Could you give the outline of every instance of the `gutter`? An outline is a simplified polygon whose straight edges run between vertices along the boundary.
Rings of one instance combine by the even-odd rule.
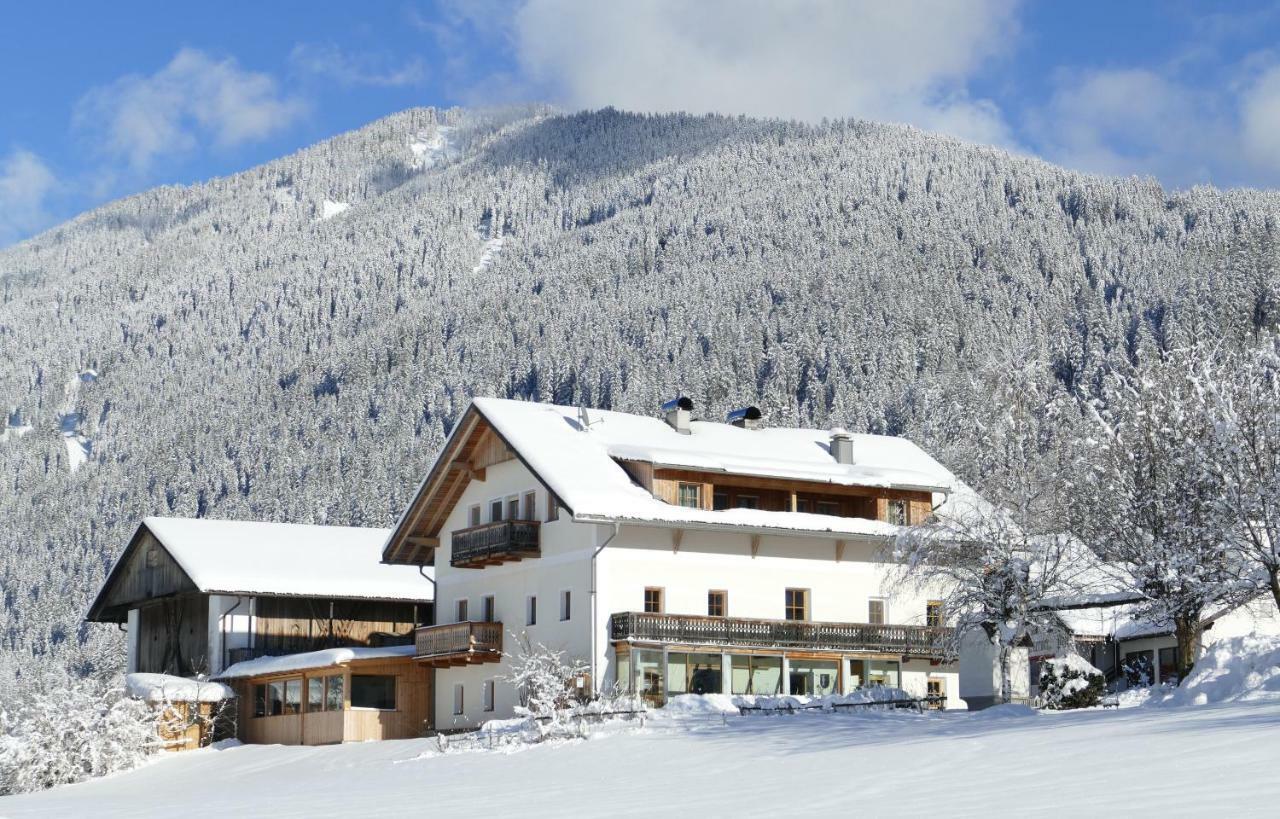
[[[616,521],[612,523],[613,531],[595,550],[592,554],[590,562],[590,590],[591,642],[590,674],[593,694],[599,692],[598,669],[597,655],[598,651],[597,628],[598,624],[597,603],[597,557],[619,533],[621,524]]]

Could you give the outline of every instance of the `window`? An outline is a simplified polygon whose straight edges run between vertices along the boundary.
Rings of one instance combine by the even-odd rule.
[[[468,619],[468,600],[464,599],[456,600],[456,622],[466,622]]]
[[[487,712],[491,712],[495,710],[495,682],[492,680],[486,680],[483,684],[483,710]]]
[[[724,510],[729,509],[730,501],[728,492],[716,491],[713,494],[713,510]]]
[[[266,684],[266,692],[264,716],[276,716],[284,713],[284,693],[283,682],[279,681]]]
[[[1171,683],[1176,683],[1178,680],[1178,673],[1176,659],[1176,649],[1173,647],[1160,648],[1157,655],[1158,663],[1159,682],[1162,684]]]
[[[931,677],[926,680],[926,693],[928,701],[927,707],[933,710],[941,710],[945,708],[946,694],[945,678],[939,678]]]
[[[822,515],[839,516],[839,504],[832,501],[817,501],[815,508],[816,513]]]
[[[478,505],[472,505],[469,510],[468,525],[472,527],[480,525],[481,521],[481,507]]]
[[[759,505],[759,499],[757,496],[743,495],[737,495],[737,508],[757,509]]]
[[[727,592],[722,590],[713,590],[708,592],[708,616],[717,617],[722,617],[727,616]]]
[[[886,622],[885,617],[885,604],[883,600],[877,599],[869,600],[868,623],[873,624],[883,624]]]
[[[520,499],[517,497],[510,497],[507,502],[507,520],[517,520],[520,516]]]
[[[333,711],[339,711],[343,709],[344,705],[344,677],[340,674],[326,676],[326,710]]]
[[[526,621],[526,625],[532,626],[537,624],[537,596],[530,596],[527,598]]]
[[[268,700],[267,693],[267,686],[264,684],[258,684],[254,686],[254,708],[253,717],[263,717],[267,715],[267,704]]]
[[[906,500],[889,500],[887,503],[886,518],[889,523],[900,526],[905,526],[909,524],[908,505]]]
[[[566,621],[570,620],[571,614],[571,593],[568,589],[561,592],[560,609],[560,621]]]
[[[803,513],[807,513],[811,511],[811,502],[805,498],[796,498],[796,507],[795,511]]]
[[[500,500],[495,500],[490,503],[490,522],[500,522],[503,518],[503,502]]]
[[[943,605],[941,601],[934,600],[928,602],[926,608],[926,625],[930,627],[939,627],[943,625],[944,618]]]
[[[804,589],[785,589],[785,620],[802,621],[809,619],[808,590]]]
[[[558,520],[559,512],[559,504],[555,496],[549,490],[547,493],[547,511],[546,520],[549,522]]]
[[[392,675],[362,675],[352,674],[350,695],[352,708],[365,708],[383,710],[396,710],[396,677]]]
[[[525,493],[523,501],[523,509],[522,520],[537,520],[536,494],[533,490]]]
[[[644,589],[644,606],[643,611],[646,613],[661,613],[663,610],[663,589],[655,587],[648,587]]]
[[[324,693],[324,685],[325,681],[323,677],[307,677],[307,712],[311,713],[323,711],[325,702]]]
[[[496,605],[494,595],[489,595],[482,598],[482,621],[489,623],[495,622],[496,618]]]
[[[464,686],[459,683],[454,685],[453,690],[453,714],[456,716],[464,714]]]
[[[689,508],[702,508],[702,484],[680,482],[678,485],[678,505]]]
[[[301,713],[302,691],[302,678],[289,679],[284,681],[284,704],[283,713],[287,715],[293,715]]]

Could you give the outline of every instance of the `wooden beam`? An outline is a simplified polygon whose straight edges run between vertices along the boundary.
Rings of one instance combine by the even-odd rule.
[[[750,548],[751,550],[751,555],[753,559],[757,557],[759,551],[761,536],[757,534],[751,536]]]
[[[795,489],[790,490],[789,505],[789,511],[793,512],[797,512],[797,493]]]
[[[439,537],[410,536],[405,539],[409,543],[420,548],[438,548],[440,544]]]
[[[835,561],[838,563],[842,561],[844,554],[846,545],[846,541],[842,539],[838,539],[835,543]]]
[[[684,533],[683,529],[676,528],[672,530],[672,534],[671,536],[673,553],[678,553],[681,545]]]

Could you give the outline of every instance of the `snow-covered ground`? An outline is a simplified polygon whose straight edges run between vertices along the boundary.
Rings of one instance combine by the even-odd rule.
[[[453,751],[441,755],[434,740],[409,740],[320,747],[244,746],[167,755],[138,771],[42,793],[0,799],[0,815],[8,817],[335,816],[466,816],[655,815],[678,805],[679,814],[693,816],[829,816],[861,813],[1054,816],[1134,810],[1146,815],[1272,815],[1280,795],[1280,778],[1273,773],[1280,754],[1280,702],[1268,699],[1201,706],[1035,714],[1015,706],[978,713],[882,713],[736,717],[682,715],[651,720],[645,727],[513,752]]]
[[[320,218],[321,221],[330,219],[344,212],[350,208],[349,203],[324,199],[322,205],[322,212]]]

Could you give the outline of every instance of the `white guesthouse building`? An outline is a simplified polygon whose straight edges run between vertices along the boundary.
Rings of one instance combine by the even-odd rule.
[[[951,473],[907,439],[832,431],[764,428],[754,408],[734,413],[725,424],[694,420],[688,399],[671,402],[655,417],[478,397],[464,414],[385,545],[382,562],[435,567],[435,624],[416,630],[416,657],[435,668],[433,719],[437,730],[463,729],[512,715],[518,694],[504,679],[522,634],[590,667],[580,685],[596,691],[627,689],[658,705],[680,693],[828,694],[881,684],[941,697],[948,707],[963,707],[956,660],[944,651],[948,631],[940,604],[923,595],[892,591],[881,550],[899,526],[921,522],[943,504],[956,483]]]

